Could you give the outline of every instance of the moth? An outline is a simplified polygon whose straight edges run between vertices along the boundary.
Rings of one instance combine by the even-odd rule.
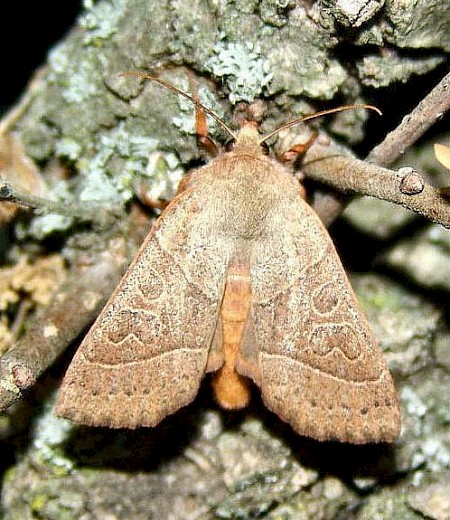
[[[334,440],[356,444],[394,441],[400,433],[400,415],[398,398],[389,369],[357,301],[331,239],[316,213],[305,201],[303,188],[285,165],[265,153],[264,143],[281,130],[312,117],[295,120],[262,137],[254,123],[244,122],[237,135],[195,98],[159,78],[136,72],[191,100],[196,109],[197,132],[208,149],[215,147],[207,135],[205,112],[216,119],[234,139],[234,146],[190,174],[149,233],[124,276],[80,346],[67,371],[57,399],[56,413],[80,424],[118,428],[151,427],[194,400],[205,375],[211,372],[213,390],[218,403],[228,409],[240,409],[249,403],[251,381],[259,387],[264,404],[300,434],[322,441]]]

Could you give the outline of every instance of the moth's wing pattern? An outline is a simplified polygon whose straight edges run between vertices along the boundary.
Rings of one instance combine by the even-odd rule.
[[[184,192],[172,202],[146,238],[134,260],[90,331],[80,346],[67,372],[57,400],[57,414],[82,424],[132,428],[140,426],[154,426],[166,416],[192,401],[196,395],[207,364],[208,352],[214,333],[224,286],[228,254],[226,241],[216,240],[214,229],[214,214],[201,211],[202,197],[198,191],[190,189]]]
[[[392,441],[398,436],[400,428],[400,415],[397,395],[388,367],[357,301],[331,239],[314,211],[300,198],[294,203],[286,197],[275,209],[266,238],[255,243],[251,268],[253,305],[237,366],[240,372],[252,378],[261,389],[265,405],[291,425],[297,433],[320,440],[336,440],[353,443]]]

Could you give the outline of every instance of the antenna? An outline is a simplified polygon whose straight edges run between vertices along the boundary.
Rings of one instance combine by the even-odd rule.
[[[191,101],[195,106],[198,109],[204,112],[210,116],[211,116],[235,141],[237,137],[235,133],[221,120],[219,116],[199,102],[195,97],[187,93],[170,83],[160,78],[146,73],[135,71],[128,71],[120,74],[120,76],[133,76],[142,78],[150,80],[157,83],[168,90],[172,92],[180,95]]]
[[[278,128],[268,134],[264,136],[259,140],[259,144],[261,144],[280,132],[298,124],[300,124],[313,119],[334,113],[357,109],[369,109],[374,111],[381,115],[383,114],[378,108],[372,105],[364,104],[357,104],[351,105],[337,107],[330,109],[325,110],[299,118],[293,120],[289,122],[284,124]]]

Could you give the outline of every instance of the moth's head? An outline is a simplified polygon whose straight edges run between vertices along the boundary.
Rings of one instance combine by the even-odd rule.
[[[227,145],[227,151],[233,150],[234,151],[244,151],[260,153],[268,154],[268,148],[265,142],[261,143],[261,136],[258,130],[258,122],[252,121],[244,120],[238,133],[236,139]]]

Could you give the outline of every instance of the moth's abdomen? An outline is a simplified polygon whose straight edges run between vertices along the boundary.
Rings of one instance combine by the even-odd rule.
[[[213,161],[193,174],[191,183],[202,202],[202,210],[209,215],[208,226],[216,228],[216,235],[227,237],[233,241],[241,239],[248,240],[252,239],[257,240],[267,235],[267,223],[271,222],[274,210],[285,200],[289,201],[300,198],[299,183],[285,167],[265,156],[256,156],[245,153],[238,153],[230,152],[220,158],[220,168],[217,160]]]
[[[213,376],[212,384],[216,400],[222,406],[227,409],[237,409],[245,407],[250,399],[250,392],[247,379],[237,373],[235,367],[235,361],[241,345],[244,329],[248,319],[251,305],[251,294],[250,271],[248,262],[236,257],[231,262],[228,269],[224,296],[221,305],[220,318],[222,329],[224,364]]]

